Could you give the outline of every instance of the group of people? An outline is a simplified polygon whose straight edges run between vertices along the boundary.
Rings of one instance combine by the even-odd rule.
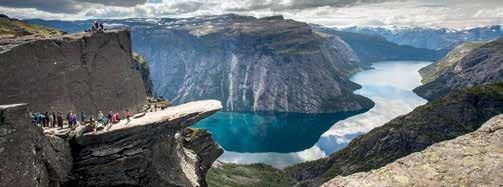
[[[95,23],[93,23],[91,28],[87,30],[85,30],[85,32],[100,31],[104,31],[106,30],[103,25],[103,23],[100,23],[96,21],[93,22]]]
[[[79,116],[71,111],[66,114],[64,119],[62,112],[50,112],[52,113],[47,112],[43,113],[37,112],[29,114],[32,120],[32,124],[43,128],[63,128],[63,125],[66,119],[69,128],[74,128],[78,125],[84,124],[88,124],[93,126],[97,126],[96,122],[100,124],[101,126],[105,126],[111,123],[113,124],[120,123],[121,117],[119,112],[115,112],[110,111],[106,117],[104,115],[102,111],[98,111],[98,118],[94,118],[94,115],[87,116],[84,112],[81,112]],[[127,110],[123,114],[129,123],[131,121],[132,113]]]

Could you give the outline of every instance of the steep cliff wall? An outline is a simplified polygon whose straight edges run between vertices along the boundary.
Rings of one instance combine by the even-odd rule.
[[[278,18],[270,19],[259,19],[234,15],[195,18],[180,20],[158,20],[163,27],[149,26],[131,26],[136,50],[143,55],[151,62],[152,72],[156,93],[170,99],[175,103],[183,103],[188,101],[211,98],[221,100],[224,104],[224,110],[233,111],[271,111],[311,113],[324,112],[352,111],[368,108],[373,105],[370,100],[352,93],[359,86],[348,80],[347,75],[360,70],[358,59],[344,42],[338,38],[314,33],[307,24]]]
[[[145,88],[139,71],[135,69],[132,54],[130,32],[123,30],[113,30],[105,32],[81,33],[59,37],[41,38],[33,36],[10,38],[1,38],[2,43],[0,57],[0,104],[17,103],[30,103],[32,111],[72,111],[96,112],[100,110],[106,111],[110,110],[119,111],[126,109],[135,110],[146,102]]]
[[[503,180],[503,173],[501,172],[503,168],[503,114],[500,114],[483,124],[481,128],[474,132],[459,137],[455,139],[435,144],[420,152],[411,154],[379,169],[368,172],[357,173],[346,177],[339,176],[322,185],[324,186],[336,186],[340,187],[347,186],[410,186],[418,185],[425,186],[499,186]]]

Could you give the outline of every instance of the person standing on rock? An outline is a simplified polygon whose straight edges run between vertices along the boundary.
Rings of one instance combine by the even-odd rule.
[[[111,111],[109,112],[107,118],[108,116],[108,120],[110,124],[113,123],[113,112]]]
[[[73,113],[72,115],[72,111],[71,111],[67,113],[66,119],[68,122],[69,127],[71,127],[72,123],[72,120],[71,120]]]
[[[63,120],[62,113],[60,112],[58,112],[57,119],[57,123],[59,128],[63,128]]]
[[[84,112],[81,112],[80,115],[80,120],[82,124],[84,124],[86,120],[86,116]]]
[[[131,121],[130,118],[132,114],[131,115],[131,111],[130,113],[127,109],[125,112],[125,115],[128,123]]]
[[[55,127],[54,126],[53,120],[54,121],[53,115],[52,115],[47,112],[47,116],[48,126],[51,128]]]
[[[56,113],[54,112],[52,112],[52,116],[53,122],[52,120],[53,127],[56,127],[57,122],[56,121]]]
[[[100,110],[98,113],[98,119],[97,119],[99,123],[105,124],[104,121],[104,115],[102,111]]]

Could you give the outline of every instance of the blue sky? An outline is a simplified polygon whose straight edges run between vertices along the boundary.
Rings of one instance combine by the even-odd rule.
[[[187,17],[231,13],[261,17],[281,14],[287,18],[330,26],[410,26],[458,28],[472,27],[488,25],[503,24],[503,0],[222,0],[81,0],[0,0],[0,12],[20,19],[29,18],[56,19],[67,20],[97,18],[161,17]]]

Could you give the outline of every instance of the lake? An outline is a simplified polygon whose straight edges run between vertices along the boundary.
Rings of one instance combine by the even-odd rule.
[[[371,70],[360,72],[351,77],[352,81],[363,86],[354,92],[369,98],[375,102],[375,106],[369,110],[345,113],[323,114],[275,113],[251,113],[219,112],[197,123],[194,127],[208,129],[213,135],[214,140],[220,144],[226,150],[219,160],[226,162],[249,164],[250,163],[266,163],[281,168],[301,162],[322,158],[344,147],[355,137],[383,124],[400,115],[406,114],[418,106],[425,104],[425,100],[411,91],[422,83],[418,70],[432,62],[400,61],[374,63]]]

